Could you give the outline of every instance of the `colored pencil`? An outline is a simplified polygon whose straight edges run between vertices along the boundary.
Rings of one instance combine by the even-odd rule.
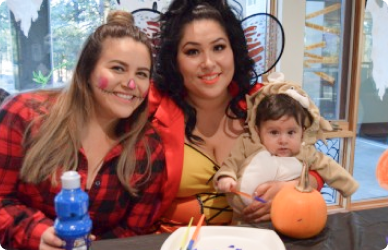
[[[196,241],[201,227],[204,221],[205,216],[206,215],[202,214],[196,226],[196,228],[192,237],[190,241],[186,250],[192,250],[194,245]]]
[[[188,235],[190,231],[191,226],[193,221],[193,217],[191,217],[191,218],[184,234],[184,238],[183,236],[180,246],[179,250],[180,248],[180,250],[184,249],[185,244],[186,246],[186,240],[187,242]]]
[[[264,203],[265,203],[267,202],[263,199],[257,196],[254,196],[254,199],[257,201]]]
[[[252,198],[260,202],[265,203],[267,202],[263,199],[257,196],[253,196],[248,194],[244,192],[242,192],[235,190],[231,190],[231,192],[232,192],[239,195],[249,198]]]

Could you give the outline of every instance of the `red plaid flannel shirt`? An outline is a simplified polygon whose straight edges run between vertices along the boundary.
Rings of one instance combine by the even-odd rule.
[[[22,141],[25,130],[30,121],[43,112],[48,112],[40,105],[48,98],[37,93],[23,93],[7,101],[0,111],[0,242],[3,247],[23,249],[38,249],[41,235],[48,227],[52,226],[56,216],[54,208],[54,197],[60,190],[60,185],[52,186],[49,179],[37,185],[27,184],[19,179],[19,171],[21,167],[23,158],[23,150]],[[109,152],[88,193],[89,197],[89,212],[93,222],[93,233],[99,238],[118,238],[154,232],[158,227],[158,219],[156,218],[162,197],[161,188],[163,182],[164,160],[164,155],[160,140],[154,129],[149,126],[145,135],[150,148],[152,163],[152,173],[149,179],[138,186],[138,196],[133,197],[124,189],[117,177],[115,168],[119,156],[122,151],[122,146],[118,145]],[[140,143],[136,144],[137,166],[132,183],[144,176],[144,170],[146,166],[146,155],[144,145]],[[81,188],[85,190],[87,177],[87,160],[81,148],[79,154],[79,165],[77,170],[81,176]]]

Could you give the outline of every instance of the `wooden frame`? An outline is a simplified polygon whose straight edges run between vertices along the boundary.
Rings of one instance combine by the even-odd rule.
[[[338,138],[343,139],[342,147],[340,153],[340,164],[353,175],[354,167],[354,157],[357,132],[358,112],[361,83],[361,73],[362,59],[364,47],[364,34],[363,30],[364,24],[364,16],[366,5],[366,0],[357,1],[347,0],[342,3],[347,8],[351,8],[350,15],[345,16],[344,22],[350,26],[343,38],[345,44],[349,44],[350,48],[349,52],[342,55],[341,61],[344,72],[339,80],[345,85],[341,89],[341,99],[346,101],[347,105],[343,105],[340,110],[340,118],[345,117],[343,120],[331,121],[336,127],[336,131],[324,133],[327,138]],[[336,204],[327,206],[330,213],[345,211],[368,209],[376,207],[383,207],[388,206],[388,201],[386,198],[382,199],[374,199],[362,201],[352,202],[351,198],[345,198],[339,195]],[[279,0],[269,0],[270,4],[270,13],[277,16],[279,7]]]
[[[361,1],[355,1],[354,4],[352,24],[353,41],[352,46],[352,50],[349,61],[351,62],[348,78],[349,90],[347,97],[349,98],[347,111],[348,115],[348,121],[335,121],[333,122],[339,126],[337,131],[326,133],[328,138],[344,138],[344,145],[342,155],[343,160],[342,165],[353,175],[354,161],[354,157],[358,116],[359,99],[361,82],[361,67],[364,44],[363,27],[366,0]],[[346,198],[340,197],[339,205],[329,206],[329,212],[332,213],[344,211],[368,209],[388,206],[388,200],[385,198],[374,199],[362,201],[352,202],[350,198]]]
[[[350,92],[349,119],[349,124],[352,131],[356,131],[357,126],[359,101],[361,80],[361,74],[362,54],[364,46],[363,26],[365,9],[366,5],[366,0],[360,1],[355,1],[355,6],[354,23],[353,21],[354,29],[353,27],[354,33],[353,56],[352,65],[350,86],[351,94]],[[388,206],[388,200],[385,198],[376,199],[368,200],[364,201],[352,202],[349,206],[351,210],[358,210],[374,208],[379,207],[384,207]],[[351,147],[351,151],[352,155],[350,163],[351,168],[350,169],[352,174],[353,172],[354,161],[355,141],[355,134],[352,138]]]
[[[324,134],[329,138],[338,138],[343,139],[343,143],[341,143],[340,162],[344,168],[353,174],[354,168],[354,156],[357,133],[358,110],[361,84],[361,70],[364,45],[363,24],[366,4],[366,0],[357,1],[347,0],[342,3],[347,8],[351,8],[350,12],[344,17],[344,21],[349,28],[345,31],[348,32],[343,36],[344,44],[350,45],[350,51],[344,53],[341,60],[343,73],[340,79],[344,87],[341,88],[341,100],[346,100],[345,105],[341,106],[340,113],[341,120],[331,122],[336,125],[337,130]],[[362,201],[352,202],[351,198],[345,198],[339,195],[336,205],[328,205],[328,209],[330,213],[345,211],[357,210],[388,206],[388,199],[374,199]],[[272,14],[276,15],[278,8],[278,0],[270,0]]]

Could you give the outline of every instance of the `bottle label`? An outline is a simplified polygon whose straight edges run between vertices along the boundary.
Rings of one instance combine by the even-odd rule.
[[[88,236],[84,236],[86,237],[78,238],[79,239],[65,240],[64,243],[64,248],[67,250],[86,250],[90,249],[90,241]]]

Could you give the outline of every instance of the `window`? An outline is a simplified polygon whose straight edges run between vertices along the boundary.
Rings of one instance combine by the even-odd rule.
[[[343,67],[341,59],[350,48],[344,42],[344,38],[348,28],[345,25],[344,18],[342,14],[345,7],[345,1],[340,0],[332,1],[312,1],[306,0],[305,41],[303,87],[309,94],[319,108],[322,116],[329,120],[342,120],[346,118],[344,112],[340,111],[346,108],[346,102],[341,102],[341,95],[346,94],[346,88],[347,84],[341,78],[343,73],[342,69],[348,70]]]
[[[352,208],[356,209],[371,206],[387,205],[386,199],[388,192],[380,187],[376,178],[376,168],[379,158],[384,151],[388,149],[388,117],[386,111],[388,106],[386,90],[388,86],[385,82],[387,78],[384,47],[388,40],[383,24],[388,20],[388,15],[386,14],[387,4],[383,1],[368,1],[364,11],[364,5],[345,0],[306,0],[305,42],[304,63],[303,86],[319,107],[322,116],[329,120],[334,120],[341,130],[334,133],[339,137],[336,142],[324,150],[339,151],[338,161],[353,174],[356,180],[360,183],[360,187],[351,199],[352,203],[341,200],[339,196],[335,196],[335,191],[325,188],[323,194],[333,194],[335,198],[333,203],[347,209]],[[351,52],[361,50],[362,60],[356,55]],[[350,39],[353,31],[355,35],[353,44]],[[352,17],[353,9],[358,15]],[[355,18],[364,16],[364,20]],[[359,35],[362,42],[357,41]],[[363,33],[357,33],[363,29]]]
[[[381,200],[383,204],[387,205],[388,191],[381,188],[376,179],[376,169],[379,158],[388,148],[388,115],[387,111],[388,105],[387,80],[388,74],[386,64],[387,53],[385,48],[388,41],[388,35],[384,24],[388,21],[388,3],[381,0],[375,1],[367,1],[363,22],[363,30],[362,39],[364,46],[362,50],[362,57],[360,71],[360,85],[358,105],[357,134],[357,138],[355,148],[354,171],[354,175],[361,183],[365,183],[353,197],[353,201],[361,204],[367,204],[379,199]]]
[[[0,41],[0,87],[11,93],[40,88],[48,88],[61,86],[69,81],[79,52],[84,41],[93,30],[102,23],[108,11],[112,9],[122,9],[130,11],[142,8],[148,8],[160,11],[169,4],[170,0],[155,1],[133,0],[122,1],[104,0],[44,0],[40,6],[31,1],[26,1],[25,6],[16,6],[12,1],[0,2],[0,30],[2,34]],[[245,5],[245,1],[228,0],[231,5],[244,16],[259,12],[266,12],[266,5],[265,1],[260,5],[254,5],[249,8]],[[31,10],[23,16],[14,16],[19,13],[19,7],[24,11]]]
[[[11,93],[38,88],[43,88],[60,86],[67,81],[68,81],[79,51],[83,42],[93,29],[102,22],[104,14],[104,7],[96,1],[91,0],[69,1],[43,1],[42,6],[37,6],[32,2],[26,1],[23,10],[29,9],[31,13],[23,13],[26,15],[19,18],[18,6],[15,6],[10,0],[8,6],[6,2],[2,2],[0,6],[1,30],[3,35],[0,41],[0,46],[1,50],[0,57],[0,87]],[[33,20],[29,26],[29,22],[32,17]],[[38,18],[33,18],[35,14]]]
[[[13,47],[13,43],[11,31],[10,13],[9,12],[5,2],[0,5],[0,30],[1,34],[0,41],[0,87],[4,88],[10,92],[13,92],[14,88],[13,57],[12,49]]]

